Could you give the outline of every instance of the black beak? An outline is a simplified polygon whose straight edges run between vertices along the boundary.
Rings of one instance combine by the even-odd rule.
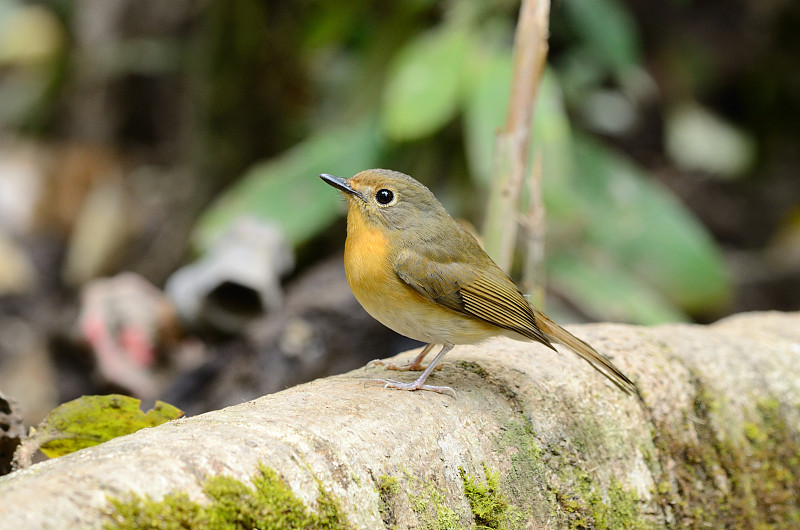
[[[319,177],[324,181],[330,185],[346,193],[357,196],[363,200],[363,198],[360,193],[351,187],[347,179],[328,174],[320,174]]]

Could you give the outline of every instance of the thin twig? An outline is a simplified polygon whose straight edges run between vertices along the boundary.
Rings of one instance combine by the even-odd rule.
[[[511,265],[516,238],[519,207],[524,173],[528,158],[528,149],[534,104],[542,75],[548,48],[547,40],[550,0],[523,0],[514,42],[514,65],[510,100],[506,125],[496,136],[493,173],[493,185],[491,190],[484,229],[484,234],[487,252],[495,259],[501,268],[508,270]]]

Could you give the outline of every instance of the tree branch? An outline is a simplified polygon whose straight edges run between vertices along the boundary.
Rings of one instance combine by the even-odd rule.
[[[203,498],[201,486],[206,477],[226,474],[248,481],[260,463],[278,472],[298,498],[314,509],[319,498],[318,482],[339,504],[343,515],[354,528],[419,527],[446,516],[464,528],[474,525],[476,485],[486,484],[494,473],[500,476],[493,507],[515,527],[628,527],[648,525],[753,527],[789,517],[798,510],[800,399],[800,372],[796,369],[800,346],[800,314],[765,313],[738,316],[707,327],[679,324],[647,328],[610,324],[575,326],[573,331],[613,359],[641,388],[641,400],[621,394],[575,356],[555,354],[536,344],[500,339],[476,346],[458,346],[433,379],[456,389],[458,398],[433,393],[386,390],[370,379],[384,374],[379,367],[319,380],[246,403],[137,432],[0,478],[0,528],[101,528],[110,509],[107,496],[124,497],[132,493],[157,497],[180,490],[196,500]]]
[[[549,0],[524,0],[521,7],[514,45],[514,65],[509,106],[505,128],[498,132],[495,143],[493,177],[484,229],[484,237],[487,251],[502,269],[508,271],[511,264],[516,237],[523,176],[528,160],[528,147],[534,106],[547,55],[548,20],[550,5]]]

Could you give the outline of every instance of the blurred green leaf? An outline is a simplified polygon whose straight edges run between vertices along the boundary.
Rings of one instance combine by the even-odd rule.
[[[542,160],[542,178],[543,196],[548,216],[554,220],[569,216],[576,207],[575,203],[567,197],[571,192],[572,176],[574,172],[572,140],[572,131],[564,103],[558,78],[553,70],[546,69],[540,86],[534,119],[530,150],[531,160],[538,151]]]
[[[617,0],[566,0],[563,4],[565,12],[569,19],[573,28],[585,40],[586,48],[600,64],[604,64],[614,73],[618,75],[624,73],[629,67],[640,63],[640,45],[636,22],[621,2]]]
[[[510,50],[503,54],[498,53],[484,65],[467,100],[464,118],[466,152],[472,174],[483,187],[488,187],[491,183],[496,132],[504,124],[507,113],[512,72],[512,62]]]
[[[145,414],[140,409],[141,400],[123,395],[114,394],[102,396],[84,396],[61,405],[50,412],[35,433],[34,437],[45,442],[39,447],[45,455],[51,458],[65,455],[87,447],[93,446],[117,437],[132,433],[146,427],[156,426],[184,415],[181,410],[167,403],[156,401],[155,407]]]
[[[730,289],[722,257],[705,228],[674,197],[667,189],[659,185],[631,163],[589,138],[575,138],[576,179],[575,184],[576,200],[580,200],[584,209],[586,236],[589,244],[603,250],[624,268],[631,271],[657,289],[662,295],[690,313],[716,310],[728,299]]]
[[[317,133],[278,157],[253,166],[240,181],[221,196],[201,217],[193,233],[193,242],[196,249],[204,252],[237,217],[248,215],[274,222],[282,229],[291,243],[295,245],[302,244],[325,228],[341,213],[343,206],[342,198],[317,178],[319,173],[329,173],[347,177],[375,165],[381,145],[381,139],[371,121],[365,121],[351,126]]]
[[[467,32],[457,25],[442,25],[417,37],[399,51],[389,70],[381,111],[382,126],[387,136],[393,140],[403,141],[421,138],[434,132],[454,117],[461,103],[465,61],[471,48]]]
[[[548,281],[557,291],[566,295],[569,299],[579,301],[581,308],[594,317],[602,320],[626,322],[645,325],[686,320],[686,316],[668,300],[644,282],[632,275],[619,264],[588,253],[562,252],[556,255],[551,255],[548,260]]]
[[[553,71],[547,68],[540,85],[535,108],[530,148],[531,160],[535,151],[540,152],[542,157],[542,176],[545,202],[550,216],[565,217],[574,207],[573,192],[571,188],[572,161],[571,130],[558,81]],[[464,119],[466,149],[471,172],[481,186],[485,188],[491,185],[496,131],[503,126],[506,119],[512,72],[511,51],[505,54],[497,53],[483,68],[468,99]]]

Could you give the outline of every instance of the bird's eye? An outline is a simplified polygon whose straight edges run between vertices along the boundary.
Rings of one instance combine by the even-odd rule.
[[[394,200],[394,196],[393,192],[388,189],[381,189],[376,192],[375,197],[376,201],[382,205],[386,205],[390,203]]]

